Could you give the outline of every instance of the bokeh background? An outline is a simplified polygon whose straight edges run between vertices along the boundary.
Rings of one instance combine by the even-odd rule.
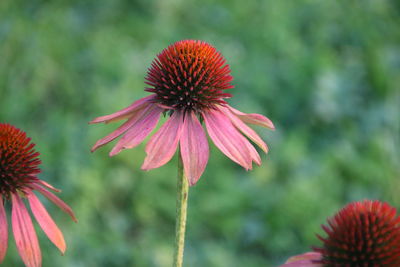
[[[274,132],[260,128],[256,129],[270,146],[270,153],[262,156],[263,164],[250,172],[245,171],[212,146],[210,160],[202,179],[190,190],[185,266],[276,266],[292,255],[309,251],[311,246],[320,244],[315,235],[323,233],[319,225],[348,202],[367,198],[385,201],[400,209],[400,156],[399,152],[400,76],[400,2],[387,0],[339,1],[304,0],[290,1],[195,0],[79,1],[1,0],[0,5],[0,121],[13,124],[27,132],[37,145],[43,160],[41,178],[62,189],[61,197],[72,206],[79,220],[77,225],[50,202],[43,200],[65,235],[68,245],[67,253],[63,258],[37,226],[45,266],[109,267],[126,266],[171,266],[174,237],[176,158],[162,168],[146,172],[139,170],[145,155],[143,145],[109,159],[110,144],[92,155],[88,150],[96,141],[117,127],[119,123],[89,126],[87,122],[95,117],[111,113],[144,96],[144,77],[152,59],[168,45],[182,39],[201,39],[215,46],[226,58],[231,67],[235,86],[229,104],[243,111],[261,113],[269,117],[277,125]],[[22,266],[12,238],[4,266]]]

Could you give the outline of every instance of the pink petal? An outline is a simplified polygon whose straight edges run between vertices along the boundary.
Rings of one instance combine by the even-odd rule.
[[[61,192],[61,190],[54,187],[48,183],[42,180],[38,179],[37,178],[37,182],[50,189],[56,192]]]
[[[32,191],[27,195],[31,208],[32,212],[40,226],[48,237],[53,243],[60,250],[63,255],[67,247],[66,246],[65,241],[62,233],[48,213],[45,208],[40,201]]]
[[[234,125],[244,134],[255,143],[266,153],[268,152],[268,148],[266,144],[254,130],[249,127],[236,115],[230,111],[230,109],[223,107],[221,107],[221,109],[231,120]]]
[[[97,141],[93,147],[91,148],[91,152],[93,152],[99,148],[100,147],[112,141],[132,127],[136,122],[140,116],[141,114],[141,112],[136,112],[138,113],[133,114],[131,118],[130,118],[118,128],[110,134],[103,138]]]
[[[55,195],[42,187],[39,185],[35,184],[31,184],[31,187],[39,192],[55,204],[62,210],[70,216],[73,220],[73,221],[77,222],[77,220],[71,208],[64,202]]]
[[[249,143],[238,131],[232,124],[228,117],[219,110],[210,110],[203,112],[203,117],[210,137],[213,141],[216,146],[227,156],[232,160],[242,166],[247,170],[252,168],[252,161],[253,159],[251,151],[249,149]]]
[[[246,140],[245,140],[250,151],[251,156],[253,161],[258,165],[260,166],[261,164],[261,159],[259,154],[252,144]]]
[[[284,264],[279,267],[321,267],[324,265],[322,264],[316,263],[314,262],[321,259],[321,254],[319,253],[313,252],[309,252],[300,255],[294,256],[288,259],[285,264]]]
[[[29,214],[22,200],[17,193],[12,193],[12,226],[17,248],[20,255],[23,261],[27,267],[40,267],[42,259],[41,258],[41,253],[37,237]]]
[[[8,226],[7,221],[6,214],[3,201],[3,197],[4,196],[0,195],[0,263],[2,263],[6,254],[8,246]]]
[[[247,114],[240,111],[228,105],[227,104],[227,108],[228,108],[237,116],[244,122],[250,124],[254,124],[268,128],[272,130],[275,130],[275,126],[273,124],[271,120],[270,120],[266,117],[260,114],[254,114],[256,113],[251,114]]]
[[[323,267],[323,265],[315,263],[309,260],[299,260],[299,261],[288,263],[286,263],[282,265],[279,266],[281,267]]]
[[[151,132],[156,126],[158,122],[160,115],[163,110],[156,105],[151,107],[140,115],[140,116],[127,132],[118,142],[110,152],[110,156],[113,156],[118,153],[123,149],[132,148],[136,146],[142,142]]]
[[[142,166],[142,170],[147,170],[160,167],[169,161],[175,153],[182,130],[183,120],[183,114],[179,111],[175,111],[165,124],[154,134],[148,143],[146,147],[146,151],[147,155]]]
[[[108,123],[113,121],[117,121],[131,116],[131,114],[148,105],[149,105],[149,101],[153,99],[155,95],[154,94],[140,99],[136,101],[126,108],[109,115],[98,117],[89,122],[91,124],[104,122]]]
[[[189,112],[185,115],[182,133],[180,141],[181,154],[185,173],[190,185],[192,186],[196,183],[203,173],[207,163],[209,155],[208,141],[202,126],[196,116],[193,112]]]

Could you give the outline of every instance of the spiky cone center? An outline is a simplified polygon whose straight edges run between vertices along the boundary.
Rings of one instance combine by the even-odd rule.
[[[37,179],[36,174],[40,173],[39,166],[41,162],[39,158],[38,158],[40,154],[34,150],[35,144],[30,142],[31,139],[26,136],[26,133],[11,125],[0,123],[0,195],[10,200],[11,195],[10,194],[18,191],[25,194],[25,188],[33,181]]]
[[[400,266],[400,218],[396,214],[396,209],[390,206],[386,203],[382,203],[378,201],[366,201],[352,203],[348,205],[332,218],[328,220],[328,226],[321,226],[327,234],[325,238],[318,236],[324,243],[323,248],[314,248],[314,251],[322,253],[322,258],[320,262],[326,266],[347,266],[352,267],[363,266],[381,266],[396,267]]]
[[[157,102],[173,110],[194,111],[199,112],[206,108],[212,108],[214,105],[226,103],[223,99],[232,96],[223,90],[234,88],[230,83],[233,79],[231,75],[229,66],[221,54],[213,47],[205,42],[192,40],[185,40],[177,42],[163,50],[153,61],[147,75],[145,83],[151,86],[145,90],[155,93]]]

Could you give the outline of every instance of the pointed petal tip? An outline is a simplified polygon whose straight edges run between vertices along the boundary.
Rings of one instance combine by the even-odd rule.
[[[50,184],[42,180],[37,181],[42,185],[49,189],[50,189],[55,192],[59,193],[63,191],[62,190],[57,188],[56,188]]]
[[[61,256],[64,256],[66,251],[66,245],[65,242],[63,247],[58,247],[58,248],[60,252]]]
[[[95,152],[97,149],[101,147],[101,145],[99,145],[99,141],[97,141],[91,148],[91,150],[90,148],[91,153]]]
[[[97,117],[88,122],[89,125],[95,124],[102,123],[106,124],[110,122],[111,121],[106,121],[105,122],[104,117],[108,117],[110,115],[105,116]]]
[[[249,165],[246,167],[245,168],[246,171],[251,171],[253,168],[252,163],[251,161],[250,165]]]
[[[276,129],[276,128],[272,121],[270,121],[270,125],[269,129],[275,131]]]
[[[114,149],[114,148],[109,152],[108,156],[109,154],[109,157],[112,157],[116,155],[120,152],[123,151],[121,150],[125,148],[119,149]]]
[[[186,177],[189,185],[191,187],[195,185],[196,185],[200,178],[201,177],[187,177],[189,176]]]
[[[148,171],[152,169],[153,168],[150,168],[146,162],[143,162],[142,167],[141,165],[141,170],[146,171]]]

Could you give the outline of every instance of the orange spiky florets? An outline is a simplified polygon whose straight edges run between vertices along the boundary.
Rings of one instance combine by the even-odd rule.
[[[223,99],[232,96],[222,91],[233,87],[230,83],[233,79],[230,73],[229,65],[225,64],[225,60],[221,54],[213,47],[205,42],[192,40],[184,40],[175,43],[162,51],[153,62],[149,70],[146,79],[146,83],[152,87],[145,90],[157,94],[156,100],[161,104],[174,110],[189,110],[200,111],[207,107],[212,108],[214,104],[226,103]]]
[[[328,226],[321,226],[328,235],[326,238],[318,236],[324,243],[323,248],[314,248],[314,251],[322,253],[322,259],[318,262],[328,266],[384,266],[393,267],[400,266],[400,218],[396,214],[396,209],[387,204],[376,201],[364,200],[366,201],[352,203],[346,206],[332,218],[328,220]]]
[[[34,150],[35,144],[30,142],[31,139],[26,136],[26,133],[11,125],[0,123],[0,194],[8,198],[10,197],[10,193],[16,192],[18,190],[24,192],[25,186],[35,179],[36,174],[40,173],[39,166],[41,162],[38,157],[40,154]]]

